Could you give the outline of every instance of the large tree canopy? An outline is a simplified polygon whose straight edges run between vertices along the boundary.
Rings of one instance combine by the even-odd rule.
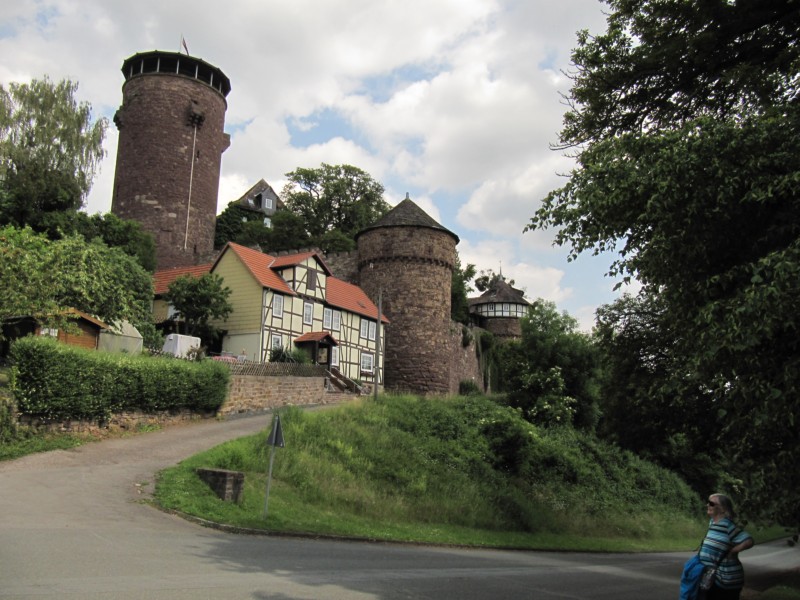
[[[7,89],[0,85],[0,182],[7,193],[5,209],[15,216],[13,222],[18,225],[27,224],[26,215],[38,210],[73,209],[80,207],[83,199],[90,189],[95,173],[104,154],[102,145],[107,125],[107,119],[92,121],[90,104],[76,101],[77,83],[65,80],[55,83],[46,78],[28,83],[11,83]]]
[[[313,240],[323,239],[324,235],[331,231],[337,231],[351,238],[360,230],[376,221],[390,209],[388,203],[383,199],[384,187],[363,170],[349,165],[329,165],[324,163],[318,168],[299,168],[286,174],[289,181],[282,191],[282,199],[287,209],[301,217],[304,221],[308,237]]]
[[[74,308],[93,315],[110,324],[124,319],[136,324],[151,320],[152,277],[132,258],[119,249],[111,248],[100,242],[88,243],[78,234],[54,242],[28,228],[20,229],[8,226],[0,229],[0,298],[0,321],[25,316],[34,315],[45,320],[56,318],[65,309]]]
[[[712,418],[699,430],[686,432],[695,448],[725,448],[717,468],[741,483],[732,491],[751,510],[800,516],[800,476],[795,466],[800,458],[797,414],[800,380],[800,186],[800,4],[795,0],[718,0],[689,3],[678,0],[611,0],[607,33],[594,37],[582,32],[572,58],[576,68],[560,145],[577,150],[577,165],[568,183],[548,196],[528,227],[558,227],[557,242],[571,247],[573,257],[584,251],[619,250],[609,273],[637,279],[644,286],[639,301],[627,309],[658,306],[657,318],[642,310],[640,321],[652,318],[660,334],[656,338],[628,335],[617,318],[606,319],[608,339],[621,334],[633,345],[656,341],[676,359],[652,373],[651,387],[671,400],[664,410],[682,410],[686,402],[711,402]]]
[[[507,392],[510,405],[520,409],[527,420],[542,425],[574,425],[579,428],[593,430],[598,420],[598,398],[600,377],[598,352],[588,334],[579,331],[577,320],[565,312],[560,313],[553,302],[538,299],[531,306],[528,315],[521,320],[522,339],[504,343],[499,350],[501,354],[499,379],[502,389]]]

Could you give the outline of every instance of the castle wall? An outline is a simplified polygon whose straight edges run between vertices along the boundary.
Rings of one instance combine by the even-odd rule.
[[[455,240],[447,232],[419,227],[389,227],[367,230],[361,234],[358,241],[360,286],[375,303],[381,294],[383,312],[391,322],[386,327],[386,347],[385,351],[386,389],[424,394],[446,394],[451,391],[450,372],[450,297],[452,270],[455,262]]]
[[[448,341],[450,348],[449,356],[450,360],[449,373],[449,383],[450,393],[454,394],[458,393],[461,381],[472,381],[482,391],[486,391],[484,387],[483,374],[476,349],[476,342],[473,335],[469,335],[469,342],[465,347],[464,342],[463,326],[459,323],[452,322],[449,334]]]
[[[359,285],[359,278],[358,263],[359,255],[357,251],[341,252],[325,254],[324,259],[326,263],[336,277],[355,285]]]
[[[482,321],[485,328],[497,337],[502,338],[511,338],[516,339],[520,338],[522,334],[521,325],[521,319],[513,317],[494,317],[492,318],[487,318]]]
[[[213,252],[213,246],[221,157],[230,142],[223,130],[226,101],[220,92],[199,80],[175,74],[159,73],[146,73],[130,77],[123,86],[123,103],[115,118],[120,132],[111,212],[122,218],[136,220],[156,239],[158,269],[196,264]],[[191,112],[202,116],[202,121],[196,128],[190,121]]]

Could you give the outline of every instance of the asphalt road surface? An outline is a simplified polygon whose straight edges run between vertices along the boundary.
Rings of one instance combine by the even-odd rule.
[[[268,426],[272,417],[259,416],[221,422],[207,421],[121,439],[112,439],[67,451],[56,451],[0,463],[0,599],[193,599],[351,599],[356,600],[433,599],[440,600],[499,599],[571,599],[575,598],[673,600],[677,597],[680,571],[690,552],[618,555],[474,550],[232,534],[206,528],[158,510],[143,502],[153,489],[153,473],[195,453],[232,438],[253,433]],[[761,545],[741,555],[750,580],[764,583],[774,570],[800,567],[800,549],[777,543]]]

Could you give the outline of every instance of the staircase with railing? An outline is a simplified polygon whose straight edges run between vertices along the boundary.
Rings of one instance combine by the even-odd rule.
[[[326,383],[330,392],[361,394],[365,393],[363,386],[362,386],[345,376],[335,367],[331,367],[327,372],[328,379],[327,377]]]

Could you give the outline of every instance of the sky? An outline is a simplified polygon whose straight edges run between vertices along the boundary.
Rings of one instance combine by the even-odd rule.
[[[327,163],[356,165],[384,185],[390,206],[408,197],[461,239],[457,248],[461,264],[502,273],[532,301],[542,297],[579,320],[581,329],[591,330],[596,307],[614,300],[616,281],[605,275],[612,258],[584,255],[568,263],[568,248],[553,247],[554,231],[522,232],[548,192],[563,185],[574,163],[568,156],[553,150],[566,108],[562,95],[569,92],[570,55],[579,29],[601,34],[605,27],[604,5],[595,0],[249,0],[175,2],[170,0],[18,0],[0,4],[0,85],[45,77],[78,81],[78,100],[91,104],[94,118],[111,118],[122,101],[122,62],[134,53],[152,50],[180,51],[182,38],[191,54],[220,68],[231,80],[225,128],[232,140],[222,159],[218,213],[263,177],[280,194],[290,170]],[[107,153],[84,208],[90,213],[110,211],[118,131],[111,122],[104,145]]]

